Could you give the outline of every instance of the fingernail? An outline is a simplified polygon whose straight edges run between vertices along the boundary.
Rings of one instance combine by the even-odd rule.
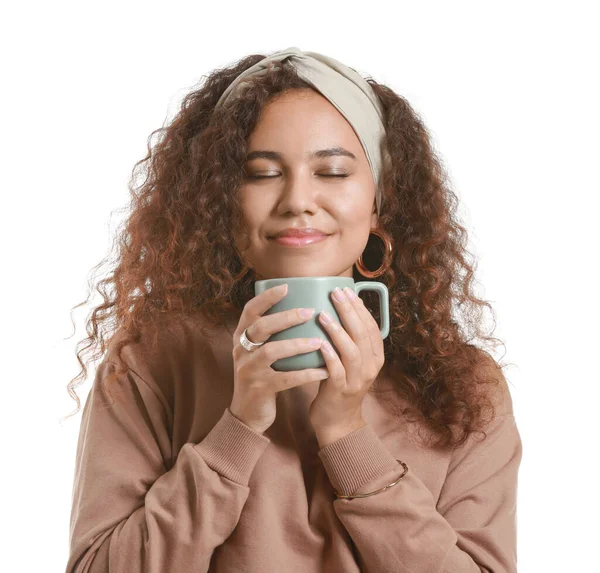
[[[331,345],[328,341],[323,341],[322,346],[321,344],[321,349],[325,350],[328,354],[333,354],[333,349]]]
[[[314,313],[315,309],[313,308],[302,308],[299,312],[301,317],[304,318],[310,318]]]
[[[356,295],[354,291],[348,287],[346,287],[345,286],[344,291],[349,298],[354,299],[356,298]]]
[[[335,297],[338,302],[342,302],[347,299],[346,298],[342,290],[338,287],[336,287],[333,292],[334,297]]]
[[[325,311],[323,311],[320,315],[321,320],[325,323],[328,324],[332,322],[332,319],[330,315]]]

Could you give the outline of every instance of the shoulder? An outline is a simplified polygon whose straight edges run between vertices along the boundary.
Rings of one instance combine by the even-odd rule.
[[[223,328],[209,324],[205,319],[198,316],[192,316],[181,319],[168,316],[160,319],[158,323],[144,326],[136,337],[120,328],[110,338],[104,360],[119,366],[122,362],[136,377],[138,383],[146,383],[158,397],[172,407],[176,384],[188,384],[194,372],[195,361],[213,353],[213,345],[223,337]],[[125,341],[118,358],[117,354],[121,341]]]
[[[485,393],[493,405],[496,416],[500,416],[514,413],[512,398],[507,380],[500,365],[489,353],[479,348],[476,355],[477,357],[474,367],[474,371],[476,375],[474,378],[479,388],[477,389],[479,393]]]

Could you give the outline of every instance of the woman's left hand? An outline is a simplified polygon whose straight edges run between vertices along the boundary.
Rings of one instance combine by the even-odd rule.
[[[379,373],[384,363],[384,348],[379,326],[360,298],[351,289],[345,288],[346,296],[343,302],[336,300],[335,294],[341,292],[336,288],[333,295],[334,304],[343,324],[343,327],[334,320],[327,325],[320,314],[319,319],[341,354],[341,359],[332,347],[330,353],[326,352],[327,340],[322,344],[321,349],[329,375],[320,385],[318,394],[311,404],[309,411],[309,419],[316,432],[321,448],[326,445],[365,425],[362,415],[362,401]]]

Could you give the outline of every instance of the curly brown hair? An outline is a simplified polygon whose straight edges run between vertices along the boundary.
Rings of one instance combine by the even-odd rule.
[[[149,135],[147,155],[134,166],[129,187],[131,196],[130,213],[118,236],[118,255],[111,274],[95,286],[105,300],[86,319],[87,337],[78,343],[76,354],[82,370],[67,386],[70,395],[81,405],[74,388],[84,381],[88,371],[81,354],[92,353],[91,359],[98,360],[119,333],[114,349],[121,366],[104,380],[106,386],[129,370],[120,352],[127,343],[140,341],[142,332],[149,333],[149,345],[156,345],[161,329],[195,315],[212,325],[226,325],[231,312],[238,313],[253,296],[254,271],[241,258],[232,240],[232,229],[243,228],[243,216],[236,190],[242,181],[248,140],[261,111],[274,95],[298,88],[315,89],[300,78],[289,62],[274,62],[268,73],[252,79],[252,86],[222,107],[215,104],[228,85],[243,71],[266,56],[250,55],[229,66],[213,71],[185,97],[173,121]],[[377,280],[385,283],[389,291],[390,333],[384,341],[385,355],[384,374],[393,380],[393,389],[409,406],[393,413],[430,430],[432,448],[446,448],[460,446],[473,431],[479,431],[495,417],[497,404],[510,399],[502,368],[482,346],[495,347],[501,341],[483,331],[483,309],[495,314],[490,304],[472,293],[476,263],[466,249],[467,233],[456,217],[458,201],[422,120],[406,100],[387,86],[366,78],[383,104],[387,157],[383,167],[384,206],[378,224],[393,240],[394,249],[390,266]],[[360,293],[375,318],[379,320],[379,301],[373,292]],[[362,257],[367,268],[378,268],[377,254],[368,248]],[[141,185],[135,185],[139,167],[145,173]],[[354,281],[366,280],[354,269]],[[154,134],[161,136],[152,144]]]

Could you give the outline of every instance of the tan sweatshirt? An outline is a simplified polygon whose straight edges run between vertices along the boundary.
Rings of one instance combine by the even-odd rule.
[[[283,573],[447,573],[516,572],[516,522],[517,478],[522,455],[522,445],[508,392],[484,440],[476,433],[462,446],[449,453],[425,448],[405,423],[382,406],[382,400],[398,400],[396,393],[368,394],[363,401],[363,417],[368,424],[321,449],[308,419],[308,409],[318,390],[318,381],[277,394],[277,418],[263,435],[247,426],[229,412],[233,391],[232,325],[202,336],[190,318],[176,336],[162,336],[158,351],[149,352],[142,342],[126,347],[124,354],[133,371],[121,378],[111,404],[102,392],[99,384],[112,368],[110,347],[99,366],[83,410],[76,456],[67,573],[199,573],[204,572]],[[396,480],[403,470],[397,459],[408,465],[408,472],[398,484],[377,495],[349,500],[336,498],[333,489],[345,494],[371,492]]]

